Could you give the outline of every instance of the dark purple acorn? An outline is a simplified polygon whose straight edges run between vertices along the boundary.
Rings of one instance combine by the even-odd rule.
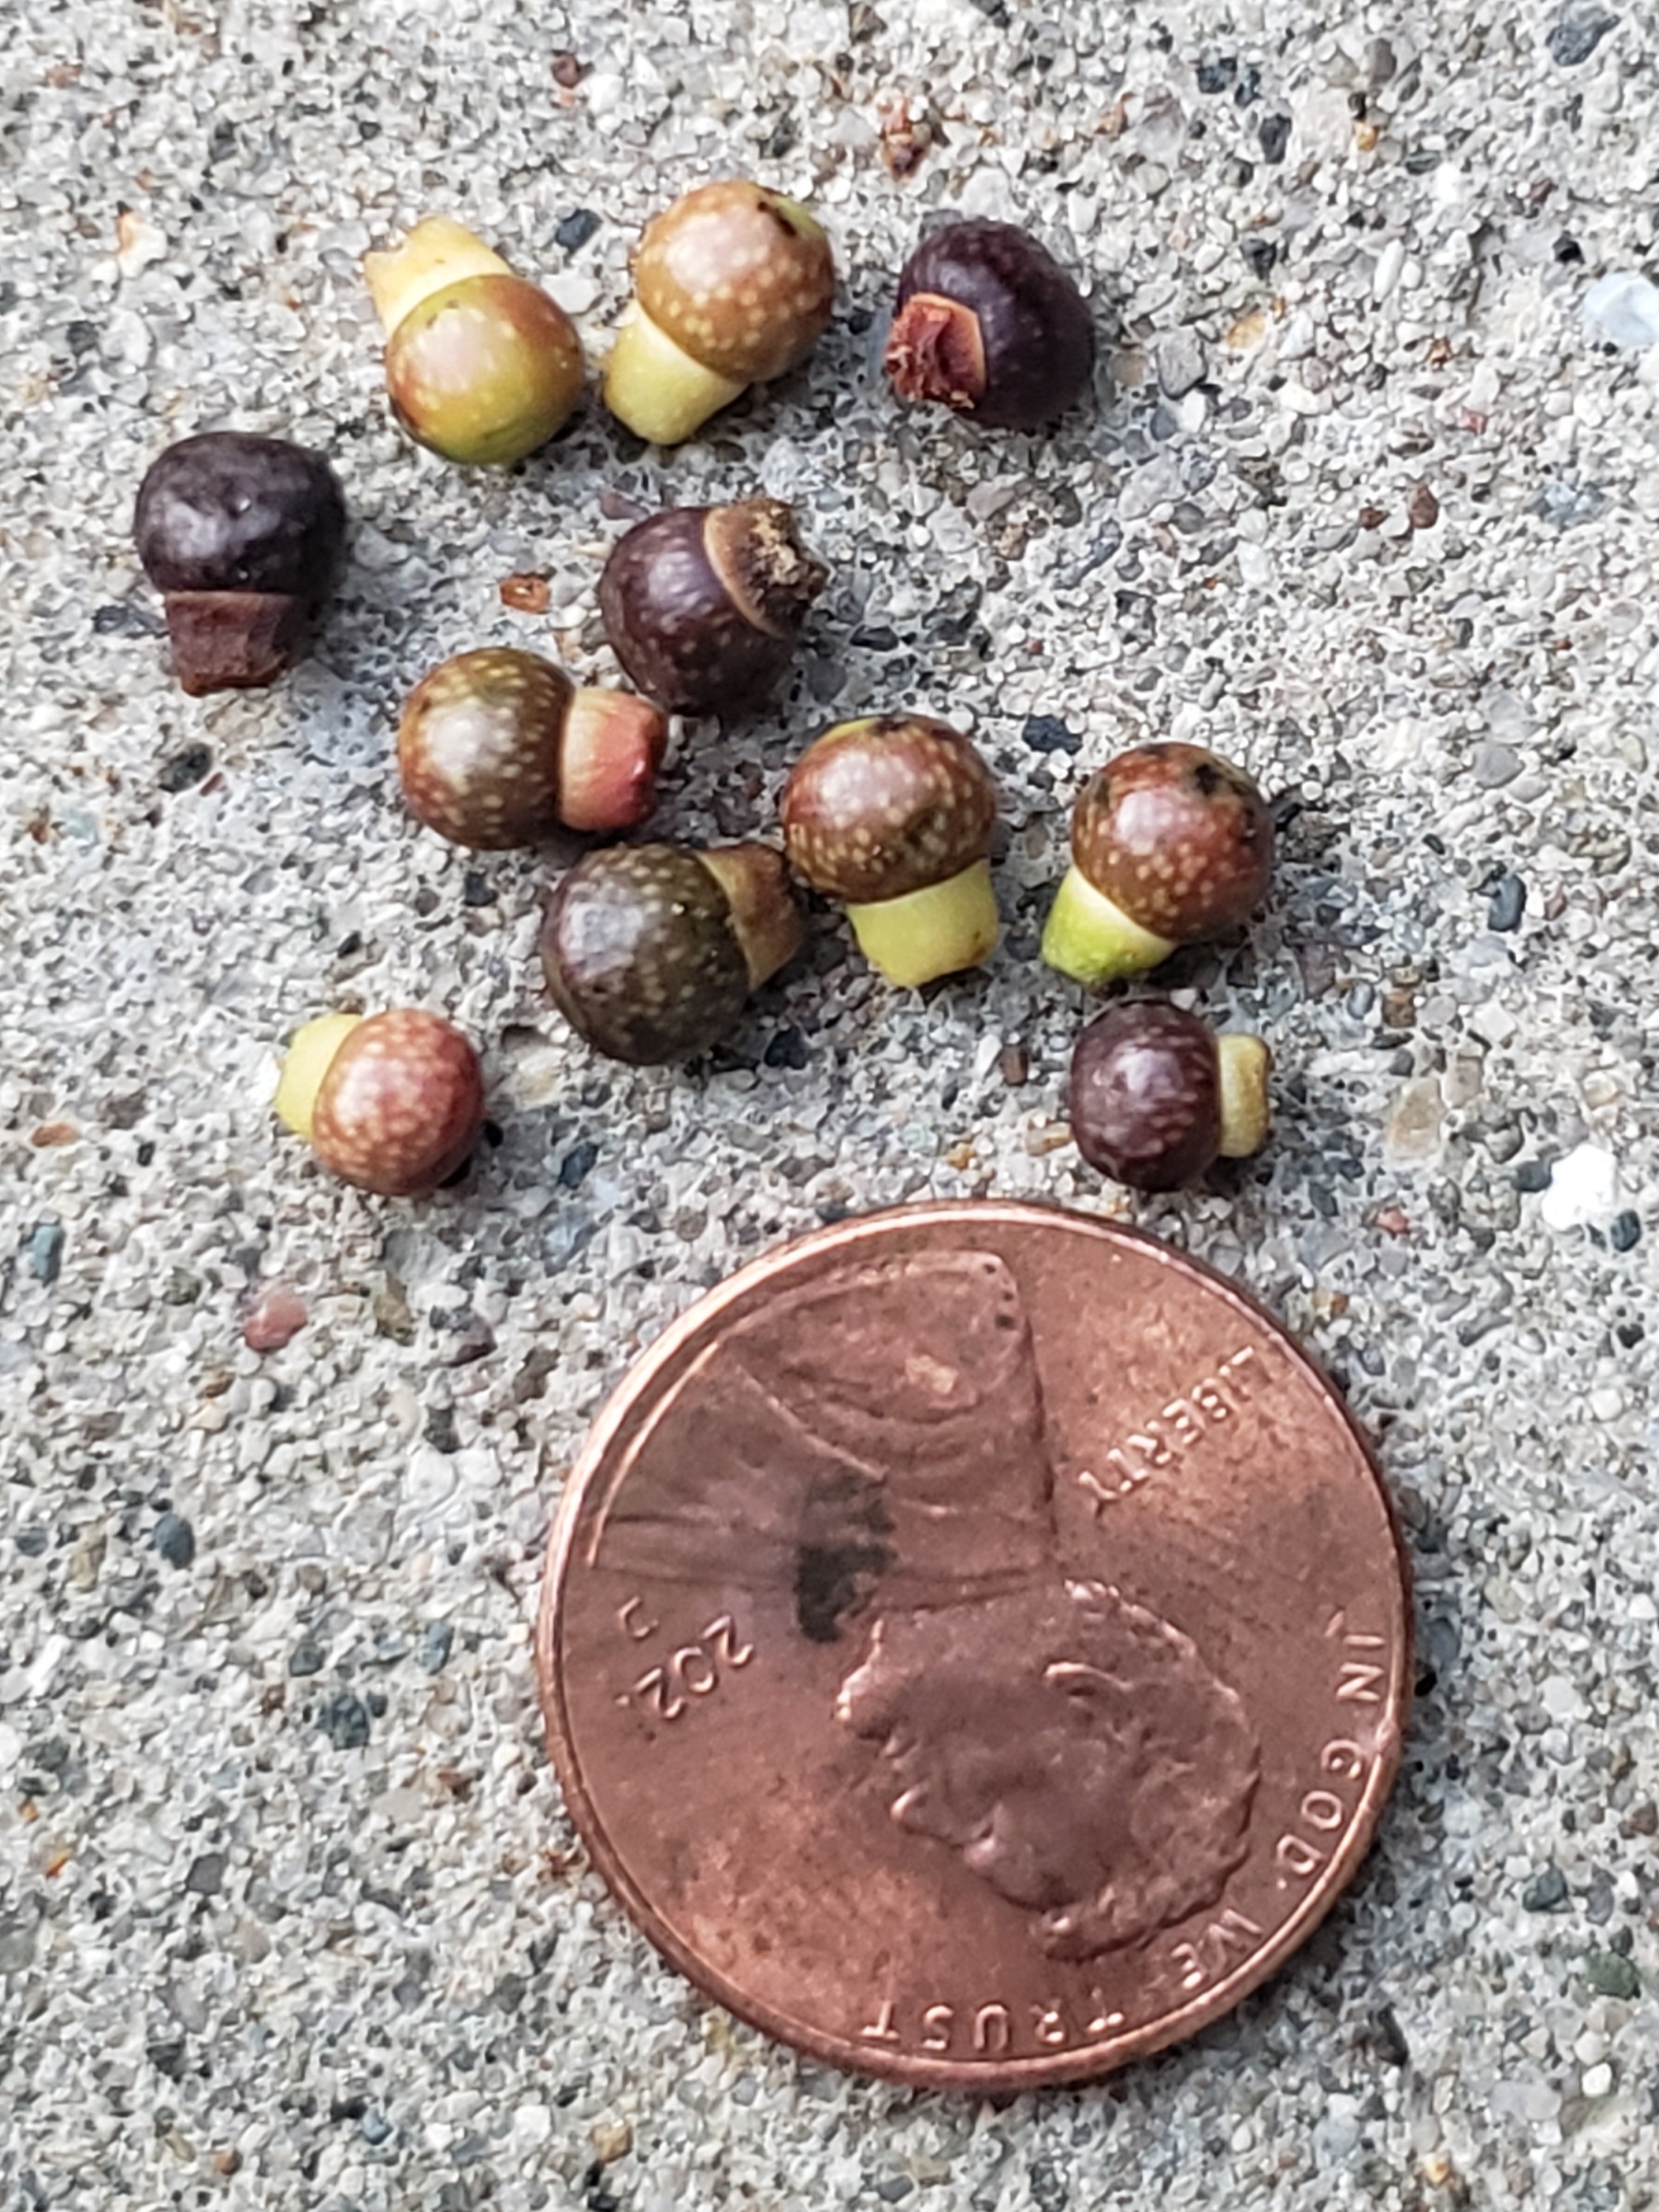
[[[599,1051],[631,1064],[654,1064],[689,1056],[712,1045],[735,1024],[750,994],[793,957],[802,942],[802,924],[779,853],[756,842],[699,851],[663,844],[611,848],[589,854],[562,878],[548,908],[539,945],[550,994],[574,1030]]]
[[[137,495],[133,527],[138,556],[150,580],[164,595],[175,672],[182,688],[191,696],[270,684],[297,659],[308,619],[326,597],[338,565],[346,529],[346,507],[339,484],[325,459],[284,440],[223,430],[192,436],[166,448],[147,471]]]
[[[642,692],[671,712],[690,714],[732,714],[757,703],[786,670],[810,603],[827,581],[827,569],[801,546],[792,508],[775,498],[757,498],[720,507],[671,508],[635,524],[613,547],[599,580],[599,600],[607,636],[625,672]]]
[[[1218,1157],[1240,1158],[1254,1152],[1265,1142],[1271,1120],[1267,1086],[1272,1056],[1261,1037],[1242,1034],[1216,1035],[1200,1019],[1166,1001],[1140,1000],[1117,1006],[1092,1021],[1079,1036],[1071,1064],[1068,1103],[1073,1133],[1085,1162],[1117,1182],[1150,1193],[1176,1189],[1198,1179]]]
[[[1091,380],[1095,357],[1095,332],[1087,306],[1072,279],[1038,241],[1015,225],[984,220],[964,220],[945,225],[921,240],[900,275],[896,311],[885,349],[886,374],[905,399],[939,401],[986,427],[1030,429],[1048,422],[1077,399]]]

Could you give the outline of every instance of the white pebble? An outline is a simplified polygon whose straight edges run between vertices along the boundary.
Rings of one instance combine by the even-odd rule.
[[[1595,282],[1583,299],[1584,317],[1605,337],[1619,345],[1645,348],[1659,341],[1659,289],[1645,276],[1635,272],[1610,272]]]
[[[1550,1185],[1540,1202],[1540,1215],[1547,1227],[1559,1231],[1607,1219],[1619,1209],[1618,1164],[1613,1155],[1600,1146],[1587,1142],[1574,1148],[1554,1164]]]

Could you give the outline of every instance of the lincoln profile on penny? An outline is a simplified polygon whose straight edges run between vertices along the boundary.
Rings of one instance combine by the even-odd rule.
[[[793,1590],[796,1626],[811,1643],[858,1645],[835,1701],[835,1720],[872,1749],[872,1779],[919,1853],[948,1849],[968,1872],[1026,1916],[1032,1939],[1048,1956],[1075,1960],[1140,1943],[1216,1901],[1245,1854],[1261,1751],[1242,1701],[1179,1627],[1103,1582],[1076,1579],[1059,1562],[1040,1379],[1018,1283],[995,1253],[957,1249],[856,1265],[778,1297],[729,1330],[709,1354],[719,1449],[682,1436],[672,1496],[634,1518],[624,1485],[608,1517],[605,1549],[641,1571],[684,1575],[692,1556],[733,1579]]]

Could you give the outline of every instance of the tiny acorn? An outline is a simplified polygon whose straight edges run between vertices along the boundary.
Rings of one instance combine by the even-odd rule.
[[[183,690],[191,696],[270,684],[299,657],[307,622],[326,599],[338,566],[346,530],[346,506],[339,484],[325,459],[290,441],[248,433],[220,430],[188,437],[167,448],[149,467],[137,496],[133,526],[138,557],[151,583],[163,593],[175,673]]]
[[[1089,1023],[1073,1047],[1067,1104],[1073,1134],[1085,1161],[1100,1172],[1133,1188],[1156,1193],[1180,1188],[1201,1176],[1218,1157],[1243,1158],[1260,1150],[1269,1132],[1269,1048],[1258,1036],[1241,1034],[1216,1035],[1202,1020],[1166,1001],[1139,1000],[1115,1006]]]
[[[923,237],[900,273],[896,313],[885,346],[884,368],[896,392],[907,400],[939,402],[984,427],[1033,429],[1052,421],[1079,398],[1092,375],[1097,340],[1089,310],[1073,280],[1036,240],[1014,224],[976,219],[949,222]]]
[[[447,216],[429,216],[416,225],[399,248],[366,255],[363,272],[386,337],[385,374],[394,413],[413,438],[449,460],[468,465],[509,465],[539,448],[562,426],[576,405],[584,384],[584,363],[580,341],[568,315],[546,292],[518,275],[476,235]]]
[[[607,637],[623,667],[639,689],[671,712],[693,715],[736,712],[757,703],[787,666],[808,607],[827,580],[829,572],[800,544],[793,510],[781,500],[762,497],[718,507],[669,508],[635,524],[612,548],[599,580],[599,601]]]
[[[319,1017],[297,1030],[285,1058],[273,1106],[280,1120],[309,1143],[320,1163],[340,1178],[380,1195],[415,1196],[436,1189],[460,1167],[472,1149],[483,1119],[483,1086],[479,1060],[471,1043],[449,1022],[422,1010],[402,1008],[368,1016],[338,1013]]]
[[[398,772],[406,805],[420,821],[453,842],[478,850],[532,845],[559,827],[586,833],[617,832],[639,824],[656,805],[655,777],[667,742],[666,718],[647,702],[618,691],[577,685],[556,665],[523,647],[489,647],[453,656],[422,679],[404,703],[398,738]]]
[[[539,946],[550,994],[577,1034],[603,1054],[640,1066],[674,1060],[705,1050],[734,1026],[750,994],[795,956],[804,929],[780,855],[769,847],[752,842],[700,851],[664,844],[609,848],[587,855],[561,879],[544,918]]]
[[[916,986],[985,961],[996,944],[1000,927],[988,856],[998,804],[994,782],[972,742],[948,725],[924,714],[874,716],[833,726],[813,743],[792,769],[780,801],[786,850],[795,870],[817,890],[844,902],[860,948],[890,983]]]
[[[1240,769],[1203,748],[1177,741],[1156,741],[1128,750],[1091,775],[1074,804],[1071,836],[1073,859],[1046,923],[1041,950],[1045,963],[1090,988],[1155,967],[1182,945],[1205,939],[1243,921],[1262,899],[1271,876],[1273,844],[1272,817],[1257,787]]]
[[[782,376],[806,356],[829,321],[836,274],[828,239],[810,211],[793,200],[745,179],[705,184],[686,194],[647,224],[634,258],[635,296],[618,329],[604,386],[605,403],[635,434],[657,444],[680,443],[753,384]]]

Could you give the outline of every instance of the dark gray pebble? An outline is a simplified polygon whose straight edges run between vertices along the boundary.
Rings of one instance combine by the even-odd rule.
[[[198,1856],[191,1863],[186,1874],[185,1887],[187,1892],[205,1897],[219,1895],[222,1887],[225,1862],[222,1853],[209,1852]]]
[[[1197,88],[1201,94],[1216,95],[1226,90],[1235,81],[1237,72],[1237,57],[1226,56],[1200,64],[1196,72]]]
[[[1623,1252],[1632,1249],[1641,1237],[1642,1225],[1639,1217],[1634,1211],[1626,1210],[1615,1218],[1608,1231],[1609,1243],[1615,1251]]]
[[[212,754],[205,744],[196,743],[183,747],[161,764],[157,779],[160,788],[167,793],[176,793],[199,783],[206,777],[212,764]]]
[[[592,1142],[583,1140],[564,1156],[558,1170],[558,1180],[565,1188],[574,1189],[579,1187],[599,1160],[599,1146]]]
[[[343,1693],[326,1705],[319,1718],[319,1727],[337,1750],[362,1747],[369,1741],[371,1728],[370,1712],[363,1701],[351,1693]]]
[[[1641,1975],[1628,1959],[1612,1950],[1587,1952],[1583,1962],[1583,1978],[1594,1994],[1620,2000],[1633,2001],[1642,1994]]]
[[[1515,1171],[1515,1183],[1517,1189],[1526,1193],[1539,1193],[1547,1188],[1551,1179],[1551,1170],[1548,1164],[1537,1159],[1522,1162]]]
[[[1032,749],[1042,753],[1060,751],[1074,755],[1081,750],[1082,738],[1058,717],[1048,715],[1032,715],[1026,719],[1023,732],[1024,742]]]
[[[1259,119],[1257,132],[1263,160],[1269,165],[1279,165],[1284,159],[1291,130],[1291,118],[1282,113],[1271,113]]]
[[[182,1516],[168,1511],[158,1519],[152,1537],[153,1548],[170,1565],[179,1571],[188,1568],[193,1561],[197,1551],[192,1525]]]
[[[1513,872],[1505,871],[1492,886],[1487,925],[1495,933],[1510,933],[1518,927],[1525,909],[1528,891],[1524,881]]]
[[[1546,44],[1552,58],[1563,66],[1577,66],[1589,58],[1607,34],[1615,27],[1619,18],[1597,9],[1565,13],[1559,18],[1548,33]]]
[[[1556,1910],[1566,1901],[1569,1892],[1565,1877],[1558,1869],[1552,1865],[1545,1868],[1526,1886],[1522,1897],[1522,1908],[1529,1911],[1540,1912]]]
[[[563,216],[556,226],[554,235],[556,242],[562,252],[575,252],[593,236],[601,226],[602,219],[599,214],[588,209],[578,209]]]
[[[434,1674],[441,1671],[450,1657],[453,1639],[453,1627],[447,1622],[431,1622],[425,1630],[419,1655],[419,1663],[426,1673]]]
[[[319,1674],[325,1663],[325,1653],[316,1643],[307,1638],[295,1645],[289,1659],[288,1672],[292,1677],[307,1677]]]

